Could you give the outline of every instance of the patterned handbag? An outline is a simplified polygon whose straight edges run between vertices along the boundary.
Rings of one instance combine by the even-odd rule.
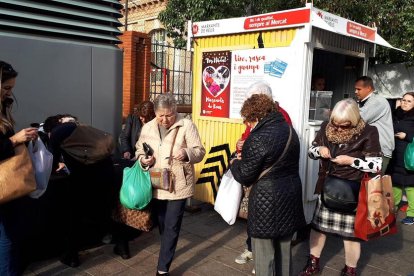
[[[141,231],[149,232],[152,228],[153,225],[151,215],[151,207],[149,206],[142,210],[134,210],[126,208],[118,202],[117,206],[114,210],[112,216],[113,220],[120,223],[124,224]]]
[[[251,188],[251,186],[249,187],[243,187],[243,195],[242,199],[240,203],[240,207],[238,216],[242,218],[247,219],[248,211],[248,204],[249,196]]]

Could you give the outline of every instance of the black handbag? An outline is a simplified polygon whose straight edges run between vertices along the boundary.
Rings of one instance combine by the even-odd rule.
[[[322,191],[321,199],[325,207],[331,210],[338,212],[351,214],[355,214],[358,203],[358,200],[360,183],[356,181],[339,178],[334,176],[328,175],[325,180]]]
[[[321,200],[324,206],[331,210],[342,213],[355,214],[358,203],[360,182],[352,180],[345,179],[330,175],[332,167],[332,163],[330,160],[329,163],[328,172],[323,185],[321,196]],[[331,155],[335,155],[336,149],[335,146],[331,151]]]

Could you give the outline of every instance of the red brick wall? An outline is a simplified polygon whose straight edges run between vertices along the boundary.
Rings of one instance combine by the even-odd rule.
[[[133,31],[126,31],[120,38],[123,42],[120,46],[123,51],[123,118],[130,114],[134,105],[141,102],[141,101],[149,99],[150,71],[151,69],[150,63],[151,59],[151,42],[150,38],[147,34]]]

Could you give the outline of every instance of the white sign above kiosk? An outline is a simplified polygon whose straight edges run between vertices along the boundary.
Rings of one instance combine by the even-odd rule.
[[[191,28],[190,37],[201,37],[222,35],[275,29],[284,28],[290,28],[305,25],[309,25],[332,32],[353,37],[383,46],[405,52],[405,51],[394,47],[378,34],[376,28],[372,28],[350,20],[313,7],[302,8],[264,14],[247,17],[234,18],[226,19],[197,22],[191,23]]]

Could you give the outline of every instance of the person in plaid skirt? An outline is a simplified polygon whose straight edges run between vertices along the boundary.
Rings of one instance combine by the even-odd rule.
[[[360,115],[357,103],[352,99],[346,99],[336,103],[328,122],[323,123],[308,153],[310,158],[320,160],[320,171],[315,193],[320,194],[327,175],[339,178],[360,182],[365,172],[374,173],[381,170],[382,158],[378,132],[376,128],[365,123]],[[319,260],[328,234],[338,235],[343,238],[345,253],[345,265],[341,275],[356,275],[356,269],[361,251],[360,241],[354,237],[354,229],[355,213],[343,213],[326,208],[320,197],[311,223],[310,246],[310,254],[307,265],[299,275],[303,276],[314,275],[320,272]]]

